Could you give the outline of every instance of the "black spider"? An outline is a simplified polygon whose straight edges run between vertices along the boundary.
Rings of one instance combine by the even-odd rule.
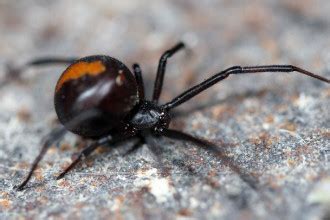
[[[88,156],[100,146],[112,144],[132,138],[139,138],[139,142],[133,147],[132,152],[140,147],[146,136],[163,136],[175,139],[192,142],[214,153],[221,158],[223,162],[236,172],[240,174],[240,169],[230,161],[228,157],[212,143],[179,131],[168,128],[171,120],[170,111],[174,108],[187,101],[230,75],[267,72],[298,72],[328,83],[330,80],[295,66],[287,65],[247,66],[248,67],[234,66],[216,74],[199,84],[189,89],[165,104],[158,103],[162,88],[167,59],[185,46],[180,42],[161,56],[155,82],[152,100],[145,100],[144,87],[141,70],[138,64],[133,65],[134,74],[121,62],[111,57],[101,55],[85,57],[80,59],[74,58],[42,58],[29,63],[24,67],[48,64],[66,63],[71,65],[63,73],[57,82],[54,100],[56,112],[59,120],[64,126],[54,130],[44,139],[41,151],[33,163],[29,173],[25,180],[16,188],[21,191],[28,182],[37,166],[49,147],[66,133],[66,131],[70,131],[83,137],[95,140],[82,150],[78,156],[56,179],[62,178],[69,171],[84,157]]]

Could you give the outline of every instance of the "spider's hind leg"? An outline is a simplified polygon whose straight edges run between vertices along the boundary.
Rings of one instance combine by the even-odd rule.
[[[7,83],[8,81],[20,79],[22,72],[29,68],[29,67],[33,67],[51,65],[55,65],[64,64],[68,65],[71,64],[77,60],[79,58],[72,57],[68,58],[58,57],[42,57],[44,58],[40,58],[34,59],[24,64],[19,66],[12,63],[7,63],[6,66],[6,71],[5,78],[1,84],[1,85]]]
[[[89,156],[92,153],[99,147],[103,145],[115,144],[126,140],[135,136],[136,136],[136,132],[133,130],[131,130],[127,132],[127,133],[114,136],[108,135],[101,138],[91,143],[81,151],[78,155],[73,161],[57,178],[57,180],[61,179],[62,178],[80,162],[85,158]]]
[[[33,174],[33,173],[36,169],[39,163],[42,159],[46,153],[49,148],[56,142],[60,140],[64,135],[66,133],[66,129],[63,127],[59,127],[50,132],[43,140],[43,145],[38,155],[33,162],[29,172],[24,181],[19,185],[14,187],[15,188],[19,191],[23,190],[25,185],[28,183]]]

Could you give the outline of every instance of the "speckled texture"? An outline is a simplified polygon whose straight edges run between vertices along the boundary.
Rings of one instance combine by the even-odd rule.
[[[259,182],[254,190],[213,155],[193,145],[161,138],[152,145],[161,150],[163,156],[161,162],[145,145],[134,154],[123,156],[133,143],[124,143],[114,149],[102,148],[62,180],[56,181],[54,177],[70,163],[72,154],[82,148],[84,142],[69,133],[58,146],[51,148],[27,188],[20,193],[11,189],[22,180],[39,150],[41,138],[56,125],[52,100],[55,84],[64,67],[57,66],[46,68],[33,68],[25,72],[21,81],[8,83],[0,88],[0,219],[30,218],[114,219],[171,219],[175,218],[244,219],[328,219],[330,215],[330,116],[330,87],[316,80],[296,74],[271,74],[243,76],[233,76],[179,108],[181,116],[172,121],[172,127],[212,140],[226,149],[227,155],[233,159],[237,165],[249,171],[252,177]],[[168,100],[190,86],[227,67],[238,64],[295,64],[330,78],[330,2],[319,0],[290,1],[286,0],[258,1],[200,1],[196,0],[116,1],[99,0],[73,1],[35,1],[29,0],[19,1],[1,0],[0,5],[0,77],[2,81],[5,73],[5,65],[9,62],[19,65],[33,58],[48,55],[81,56],[95,54],[106,54],[122,60],[130,67],[135,61],[141,63],[149,94],[151,90],[159,57],[161,53],[182,38],[188,45],[189,49],[176,55],[169,62],[162,101]]]

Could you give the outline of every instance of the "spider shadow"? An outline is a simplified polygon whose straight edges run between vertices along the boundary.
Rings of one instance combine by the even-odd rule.
[[[266,88],[258,91],[254,90],[250,90],[239,94],[234,94],[227,97],[221,100],[217,99],[210,102],[199,104],[192,107],[186,110],[181,110],[173,111],[172,115],[173,119],[186,116],[195,112],[206,110],[213,107],[226,103],[233,106],[241,104],[244,99],[255,97],[262,98],[268,94],[275,94],[275,90],[267,89]],[[243,172],[239,174],[239,175],[242,180],[247,183],[252,189],[257,190],[260,185],[259,181],[253,177],[247,174],[249,172]],[[179,168],[188,173],[192,175],[197,175],[202,176],[201,174],[188,164],[184,161],[177,161]],[[232,147],[237,144],[230,143],[226,143],[217,141],[217,147],[224,149],[230,147]]]
[[[149,149],[156,158],[158,164],[157,169],[159,169],[161,174],[166,174],[162,176],[171,175],[171,170],[175,170],[174,165],[180,172],[175,174],[181,174],[193,176],[197,177],[205,182],[205,184],[209,185],[213,188],[219,188],[219,184],[213,179],[212,174],[214,170],[210,170],[207,174],[203,169],[198,169],[201,167],[193,166],[194,162],[189,162],[192,157],[187,153],[183,150],[179,153],[182,154],[179,158],[167,158],[165,163],[162,155],[166,154],[170,155],[174,155],[173,149],[169,148],[165,150],[162,146],[158,146],[161,142],[155,140],[159,139],[164,137],[155,137],[152,139],[147,140],[147,144]],[[235,161],[231,161],[231,159],[225,155],[223,159],[229,159],[231,162],[225,166],[227,166],[239,176],[241,180],[247,184],[252,190],[257,191],[260,185],[259,180],[254,178],[250,172],[241,168],[238,169],[238,172],[233,169],[231,165],[235,163]],[[227,143],[218,143],[214,145],[220,148],[225,148],[233,144]],[[165,142],[171,140],[166,138]],[[168,163],[170,163],[173,165],[168,166]],[[184,157],[186,159],[180,159]]]
[[[226,98],[219,100],[220,99],[211,100],[211,102],[204,103],[198,104],[194,106],[187,110],[183,109],[184,110],[175,110],[175,108],[172,112],[172,119],[176,118],[183,117],[192,113],[205,110],[216,106],[225,103],[232,104],[230,105],[240,104],[244,99],[254,97],[258,97],[260,98],[264,96],[268,93],[271,93],[271,90],[267,89],[263,89],[258,91],[251,90],[238,94],[234,94],[226,97]]]

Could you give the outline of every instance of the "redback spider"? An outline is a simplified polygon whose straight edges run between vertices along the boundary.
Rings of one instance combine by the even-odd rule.
[[[63,126],[52,131],[43,141],[42,149],[34,161],[26,178],[16,189],[22,190],[31,177],[38,164],[45,154],[48,148],[68,131],[72,132],[82,137],[94,140],[83,149],[73,161],[56,179],[62,179],[82,158],[87,157],[101,145],[111,145],[134,137],[139,140],[129,152],[132,152],[139,148],[148,136],[163,136],[174,139],[191,142],[214,153],[227,165],[239,174],[240,169],[214,144],[202,139],[198,138],[177,130],[169,129],[169,124],[171,120],[170,111],[207,89],[231,75],[272,72],[298,72],[325,82],[330,83],[328,79],[295,66],[289,65],[239,66],[234,66],[226,69],[216,74],[197,85],[192,87],[165,104],[159,104],[158,101],[161,94],[167,59],[180,50],[184,48],[184,44],[180,42],[163,54],[160,59],[155,81],[152,100],[145,100],[144,85],[141,70],[138,64],[133,65],[133,74],[123,63],[112,57],[100,55],[84,57],[80,59],[76,58],[65,59],[61,58],[42,58],[29,63],[24,67],[59,63],[70,64],[68,68],[63,72],[56,85],[54,98],[55,108],[58,118]]]

